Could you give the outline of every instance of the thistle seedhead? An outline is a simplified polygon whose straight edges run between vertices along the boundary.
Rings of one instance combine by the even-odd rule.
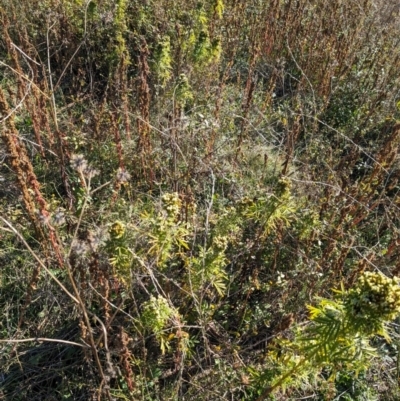
[[[70,163],[72,168],[77,171],[81,172],[85,171],[88,167],[88,163],[84,156],[81,154],[75,154],[71,156]]]
[[[131,177],[131,176],[125,169],[119,168],[116,175],[117,181],[121,184],[127,184],[129,181]]]
[[[61,208],[57,208],[54,213],[52,217],[52,219],[53,225],[58,226],[64,225],[66,221],[65,217],[65,213]]]
[[[72,253],[77,257],[81,257],[82,259],[85,255],[86,256],[89,251],[89,247],[87,243],[83,241],[79,240],[77,240],[72,243]]]
[[[99,247],[105,244],[110,238],[110,230],[108,232],[106,228],[98,228],[93,231],[89,231],[88,236],[88,242],[93,251],[97,251]]]
[[[99,174],[99,171],[88,164],[88,162],[82,154],[75,154],[71,156],[70,163],[72,168],[83,175],[89,179],[90,179]]]

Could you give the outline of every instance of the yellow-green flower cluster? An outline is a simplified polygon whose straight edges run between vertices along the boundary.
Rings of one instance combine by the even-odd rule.
[[[281,178],[278,183],[276,189],[276,194],[280,199],[285,200],[289,199],[291,192],[290,194],[291,187],[291,183],[290,179],[283,177],[285,178]]]
[[[144,306],[141,320],[145,328],[146,328],[154,333],[156,338],[160,343],[160,347],[163,354],[169,347],[169,341],[175,337],[167,336],[167,332],[165,330],[169,324],[169,321],[176,317],[180,318],[178,312],[171,306],[165,298],[159,295],[158,297],[151,296],[150,300],[144,303]]]
[[[170,318],[174,315],[174,310],[169,306],[168,302],[164,297],[160,296],[157,297],[151,296],[150,300],[144,304],[144,309],[142,315],[142,319],[145,326],[149,328],[153,331],[157,333],[161,332],[167,323]]]
[[[178,216],[180,212],[181,206],[181,202],[177,193],[167,193],[162,196],[163,209],[166,211],[169,219],[176,219]]]
[[[216,236],[213,240],[213,244],[217,250],[225,251],[228,245],[228,238],[225,236]]]
[[[119,221],[115,221],[111,226],[109,229],[109,233],[111,238],[114,239],[118,239],[122,238],[125,233],[125,225],[121,222]]]
[[[359,279],[355,287],[349,291],[346,297],[345,304],[346,310],[351,313],[356,318],[363,318],[371,320],[388,321],[395,319],[400,311],[400,286],[395,278],[391,279],[379,273],[365,272]]]

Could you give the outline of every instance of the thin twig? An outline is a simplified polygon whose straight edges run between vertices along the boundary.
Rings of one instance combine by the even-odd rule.
[[[90,346],[85,344],[82,344],[66,340],[49,338],[35,337],[37,338],[16,339],[0,339],[0,343],[13,343],[34,342],[51,342],[60,343],[77,346],[84,348],[90,348]]]
[[[9,65],[5,63],[0,60],[0,65],[1,65],[8,68],[17,75],[21,78],[25,80],[32,85],[44,96],[48,99],[49,99],[49,96],[44,93],[30,78],[19,72]]]
[[[121,307],[116,305],[111,302],[99,292],[95,289],[91,283],[89,283],[89,285],[94,292],[98,295],[107,303],[118,311],[130,318],[130,319],[135,320],[135,319],[133,316],[121,309]]]
[[[1,216],[0,215],[0,219],[10,228],[8,229],[0,226],[0,230],[8,232],[13,232],[21,241],[34,258],[40,265],[50,276],[58,285],[75,303],[80,304],[77,298],[69,292],[66,288],[57,278],[46,266],[40,258],[36,254],[29,245],[23,237],[21,233],[16,229],[14,227],[10,222]]]
[[[13,43],[11,43],[11,45],[27,58],[34,63],[39,66],[40,66],[40,64],[27,55],[25,52],[16,45]]]
[[[56,23],[55,21],[47,30],[46,38],[47,44],[47,54],[48,62],[49,80],[51,92],[51,101],[53,112],[53,116],[55,127],[56,127],[56,131],[58,131],[58,125],[56,104],[54,92],[52,76],[50,58],[50,48],[49,35],[50,31]]]
[[[28,82],[30,82],[28,87],[22,98],[19,102],[10,112],[10,113],[1,119],[0,122],[1,123],[5,122],[8,119],[20,108],[21,108],[26,98],[31,91],[31,85],[32,87],[31,81]],[[3,63],[0,61],[1,64],[5,64]]]

